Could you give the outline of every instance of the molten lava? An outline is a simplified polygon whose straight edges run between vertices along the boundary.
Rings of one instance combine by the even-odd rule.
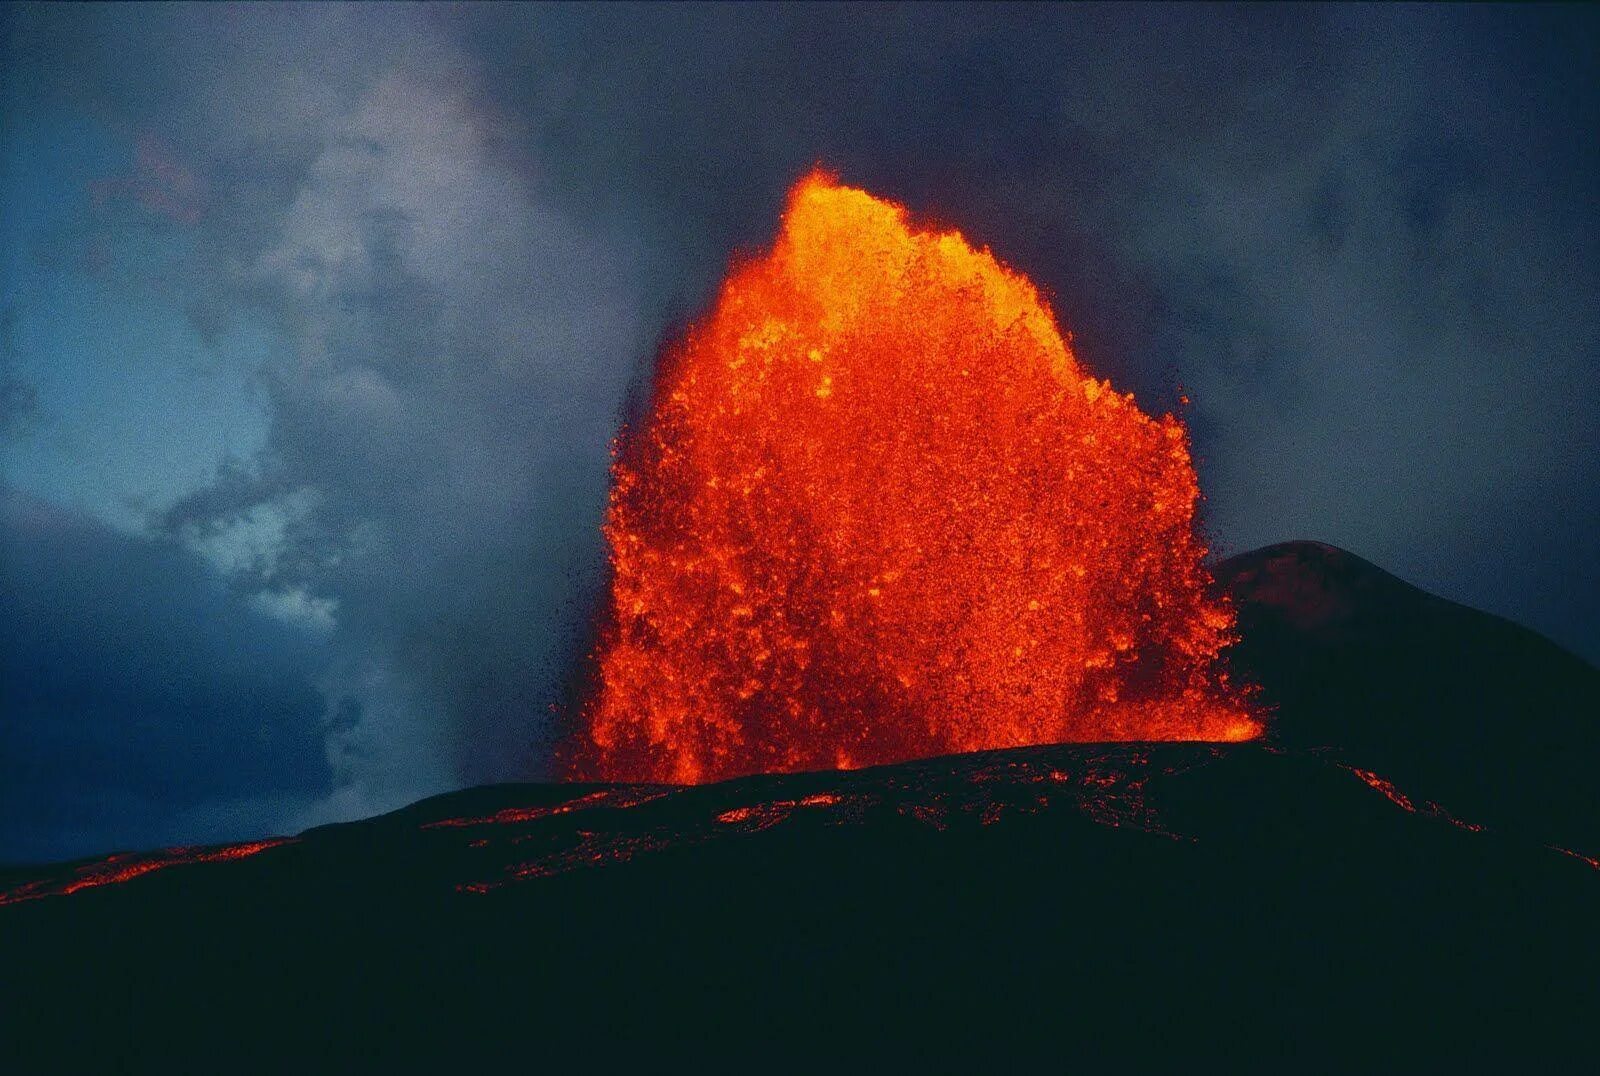
[[[756,772],[856,767],[955,752],[1067,741],[1251,739],[1261,728],[1217,661],[1233,630],[1232,609],[1211,597],[1193,522],[1198,490],[1184,427],[1173,415],[1154,418],[1080,366],[1033,284],[954,232],[916,230],[903,208],[814,172],[793,188],[774,249],[734,269],[709,315],[664,354],[650,414],[617,442],[606,523],[613,576],[594,689],[571,765],[575,776],[696,783]]]

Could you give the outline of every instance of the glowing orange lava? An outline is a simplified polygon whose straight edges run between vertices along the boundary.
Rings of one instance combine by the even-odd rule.
[[[244,859],[277,847],[298,843],[299,838],[272,838],[264,840],[214,847],[175,847],[147,853],[118,853],[74,867],[70,877],[37,880],[0,893],[0,906],[47,897],[69,895],[88,889],[125,883],[148,874],[175,866],[233,861]]]
[[[571,764],[573,775],[696,783],[756,772],[855,767],[954,752],[1075,740],[1247,740],[1261,728],[1216,661],[1234,628],[1231,608],[1210,598],[1193,518],[1198,491],[1184,426],[1172,415],[1155,418],[1081,368],[1033,284],[954,232],[917,231],[903,208],[814,172],[793,188],[774,249],[734,269],[710,314],[665,353],[649,417],[617,441],[606,525],[613,572],[607,617],[596,657],[598,681]]]

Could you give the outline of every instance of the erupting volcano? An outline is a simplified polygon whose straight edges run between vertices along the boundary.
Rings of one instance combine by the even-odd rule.
[[[1184,425],[1173,415],[1153,417],[1080,366],[1034,284],[955,232],[918,230],[902,207],[813,172],[793,188],[774,248],[732,270],[710,313],[664,354],[648,416],[618,440],[606,523],[613,575],[591,696],[571,763],[574,776],[697,783],[760,772],[858,767],[947,753],[1068,741],[1249,739],[1260,731],[1245,694],[1220,668],[1219,653],[1233,638],[1232,608],[1211,597],[1194,519],[1198,490]]]

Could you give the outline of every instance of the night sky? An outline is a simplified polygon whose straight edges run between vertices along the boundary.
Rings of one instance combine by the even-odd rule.
[[[0,860],[48,859],[128,847],[241,838],[368,814],[459,785],[548,775],[549,728],[605,578],[599,534],[609,439],[648,383],[657,346],[705,306],[733,252],[769,242],[788,186],[815,163],[986,245],[1047,289],[1083,363],[1160,411],[1188,392],[1211,546],[1222,555],[1293,537],[1337,543],[1438,594],[1511,618],[1600,661],[1600,306],[1598,13],[1590,7],[730,7],[6,6],[0,62]]]

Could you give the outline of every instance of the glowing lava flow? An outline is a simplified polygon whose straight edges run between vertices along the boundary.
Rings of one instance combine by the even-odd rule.
[[[902,208],[813,172],[793,189],[775,248],[733,270],[710,314],[664,355],[649,417],[617,442],[606,530],[613,572],[607,617],[597,655],[597,682],[570,767],[575,776],[696,783],[756,772],[852,767],[955,752],[1073,740],[1248,740],[1261,729],[1216,662],[1234,627],[1231,608],[1207,597],[1203,549],[1193,530],[1197,487],[1184,426],[1172,415],[1154,418],[1080,367],[1032,283],[952,232],[917,231]]]
[[[0,906],[51,896],[62,896],[97,887],[125,883],[144,875],[176,866],[241,860],[280,846],[297,843],[299,838],[274,838],[260,841],[213,847],[176,847],[148,853],[119,853],[75,867],[71,878],[39,880],[0,893]]]

